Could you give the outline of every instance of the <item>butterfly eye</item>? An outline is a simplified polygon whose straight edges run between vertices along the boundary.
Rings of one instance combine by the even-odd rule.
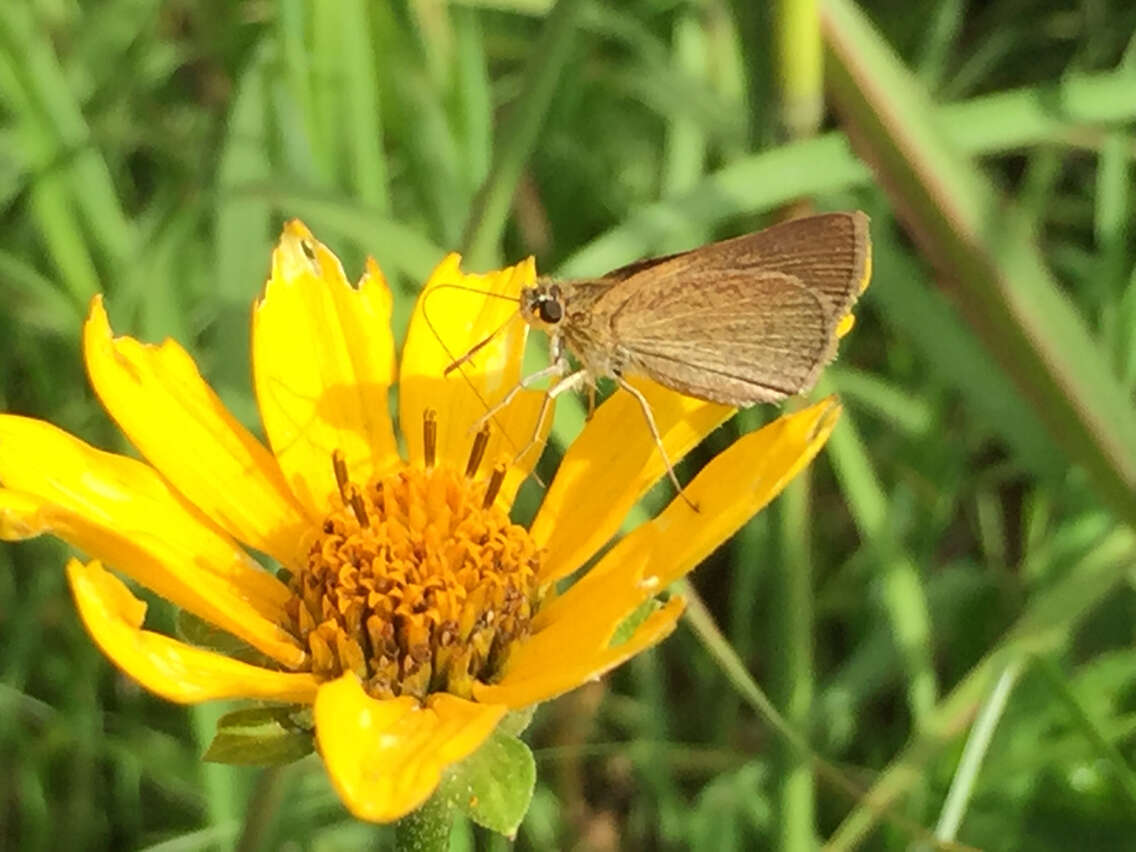
[[[549,324],[556,324],[563,318],[563,308],[560,302],[553,299],[545,299],[540,302],[537,309],[537,313],[542,321]]]

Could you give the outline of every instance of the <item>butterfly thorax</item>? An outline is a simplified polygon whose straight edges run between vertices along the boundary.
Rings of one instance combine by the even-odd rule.
[[[613,376],[621,370],[623,355],[614,338],[609,313],[603,309],[602,296],[610,290],[613,282],[600,279],[585,279],[574,281],[558,281],[542,278],[532,287],[523,289],[521,295],[521,315],[528,324],[549,334],[555,349],[564,348],[593,376]]]

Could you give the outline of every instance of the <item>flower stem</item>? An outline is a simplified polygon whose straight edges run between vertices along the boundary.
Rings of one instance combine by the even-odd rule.
[[[275,821],[284,793],[286,785],[285,771],[287,767],[276,766],[263,769],[257,781],[246,810],[245,819],[237,847],[238,852],[255,852],[263,847],[266,836]]]
[[[783,557],[778,568],[777,586],[780,603],[774,625],[777,645],[783,652],[775,657],[776,697],[788,723],[807,737],[815,690],[814,683],[812,638],[814,629],[812,560],[809,550],[809,471],[805,470],[783,493],[780,506]],[[789,742],[783,742],[779,751],[780,776],[779,803],[779,847],[784,850],[806,850],[816,848],[816,837],[813,763],[810,753]]]

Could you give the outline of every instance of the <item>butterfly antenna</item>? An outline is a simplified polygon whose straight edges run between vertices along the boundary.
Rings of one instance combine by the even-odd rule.
[[[473,346],[457,359],[452,361],[443,371],[444,376],[449,375],[452,371],[469,362],[475,354],[483,348],[495,338],[512,320],[511,316],[510,318],[484,338]],[[447,355],[451,354],[447,351]]]
[[[435,339],[452,363],[444,369],[443,375],[447,376],[454,370],[458,371],[472,392],[487,412],[491,411],[492,407],[461,367],[478,351],[486,346],[516,318],[515,314],[511,316],[491,333],[460,357],[454,355],[430,318],[427,306],[430,297],[436,290],[444,288],[467,291],[519,303],[519,299],[469,287],[451,284],[438,284],[425,294],[422,307],[422,315]],[[520,452],[506,429],[502,425],[496,414],[492,414],[490,419],[498,428],[514,454]],[[533,467],[530,474],[541,488],[547,490],[547,486]]]

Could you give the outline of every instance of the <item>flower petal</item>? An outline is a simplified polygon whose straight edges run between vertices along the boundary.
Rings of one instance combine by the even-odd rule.
[[[697,513],[678,497],[654,520],[641,526],[619,542],[600,562],[565,593],[549,602],[533,620],[534,635],[514,652],[504,678],[497,685],[475,685],[474,696],[480,701],[503,702],[514,708],[551,697],[608,670],[666,634],[677,617],[677,598],[647,619],[630,642],[611,649],[607,644],[622,621],[640,604],[692,569],[778,494],[822,448],[839,416],[840,404],[831,397],[800,412],[786,416],[740,439],[710,462],[686,488],[686,494],[700,508]]]
[[[855,323],[855,315],[851,313],[847,313],[838,323],[835,330],[835,334],[837,338],[842,338],[848,334],[852,329]]]
[[[0,488],[0,540],[11,541],[19,541],[34,538],[42,534],[51,532],[51,528],[46,524],[40,514],[43,508],[43,502],[37,498],[11,490]]]
[[[114,566],[153,591],[240,638],[287,666],[298,667],[307,658],[295,639],[278,626],[285,621],[284,604],[292,593],[275,577],[262,569],[222,531],[184,502],[157,473],[140,461],[98,450],[46,422],[12,415],[0,416],[0,538],[21,539],[49,533]]]
[[[446,767],[467,757],[487,739],[507,710],[505,706],[478,704],[442,693],[430,696],[426,707],[409,697],[386,700],[373,699],[363,690],[356,675],[348,674],[321,686],[314,707],[317,741],[333,784],[350,811],[359,818],[379,822],[393,821],[421,806],[435,790]]]
[[[529,656],[524,666],[511,666],[501,682],[491,685],[474,683],[474,696],[478,701],[500,703],[512,708],[519,708],[552,698],[597,678],[644,650],[658,643],[672,632],[685,606],[682,597],[673,597],[665,606],[651,614],[638,628],[628,641],[590,654],[574,657],[570,648],[564,648],[550,656]]]
[[[288,222],[274,252],[271,276],[260,301],[254,306],[252,339],[255,386],[261,415],[270,444],[293,493],[313,516],[321,517],[330,510],[329,496],[337,490],[331,462],[332,451],[342,450],[354,481],[362,483],[400,461],[389,412],[388,392],[395,375],[394,341],[390,331],[392,296],[378,265],[369,259],[366,273],[355,288],[348,283],[338,259],[299,221]]]
[[[78,609],[88,631],[104,653],[121,669],[149,690],[169,700],[181,703],[195,703],[213,699],[237,697],[308,703],[314,700],[319,682],[310,674],[277,672],[240,662],[216,653],[193,647],[159,634],[141,629],[147,605],[132,595],[124,584],[95,561],[87,564],[72,558],[67,567],[67,574]]]
[[[620,390],[603,403],[564,456],[530,531],[536,541],[548,551],[541,582],[550,583],[570,575],[612,538],[634,504],[665,473],[666,467],[637,400],[630,393]],[[670,461],[674,464],[731,415],[735,409],[679,395],[649,381],[631,382],[647,397]]]
[[[709,462],[687,488],[687,495],[700,509],[696,514],[682,499],[675,499],[651,524],[657,535],[654,542],[652,571],[647,580],[665,587],[693,569],[769,503],[808,465],[824,446],[843,409],[833,395],[801,411],[783,416],[776,421],[740,439]]]
[[[644,576],[648,571],[653,553],[649,537],[640,535],[636,549],[625,549],[626,557],[621,560],[620,569],[605,586],[604,594],[591,597],[585,606],[576,606],[565,616],[567,610],[556,606],[551,617],[542,615],[559,599],[547,602],[533,623],[533,633],[511,653],[506,674],[508,680],[536,675],[550,667],[562,667],[565,660],[579,661],[589,659],[607,650],[618,627],[645,600],[663,590],[658,584],[645,585]]]
[[[311,523],[289,492],[275,459],[226,409],[200,375],[188,353],[171,339],[158,346],[145,345],[128,337],[114,338],[100,296],[93,298],[84,333],[84,348],[89,378],[101,402],[135,446],[182,495],[236,538],[288,565],[293,561],[301,532]]]
[[[409,326],[400,369],[400,422],[412,463],[423,463],[423,415],[428,408],[437,412],[437,459],[460,469],[465,466],[473,440],[472,426],[520,381],[523,353],[528,327],[519,316],[517,299],[522,287],[530,286],[536,277],[533,259],[488,275],[465,274],[460,271],[460,255],[450,253],[434,271],[417,302]],[[488,466],[511,461],[531,444],[544,393],[522,390],[507,408],[496,414],[485,456]],[[509,503],[540,454],[528,451],[518,466],[510,466],[501,492]],[[476,354],[471,362],[445,376],[447,366],[495,331],[494,339]],[[551,410],[539,439],[542,443],[552,420]]]
[[[839,417],[841,406],[832,396],[798,412],[784,416],[755,432],[746,435],[713,459],[686,488],[686,494],[700,508],[697,513],[678,497],[654,520],[637,528],[602,557],[598,564],[562,595],[548,603],[535,617],[533,627],[544,642],[578,642],[580,614],[606,606],[613,596],[619,596],[630,604],[627,615],[642,602],[695,567],[783,490],[822,448]],[[644,571],[644,553],[648,570]]]

